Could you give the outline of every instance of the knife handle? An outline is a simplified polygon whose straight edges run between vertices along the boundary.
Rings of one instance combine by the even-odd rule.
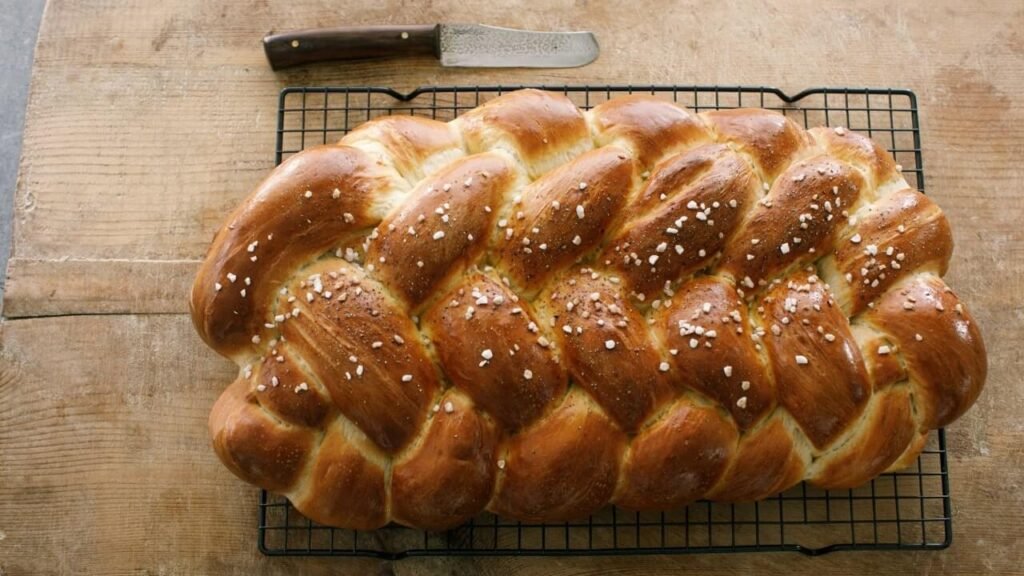
[[[305,64],[337,60],[432,55],[439,58],[438,25],[408,25],[404,26],[369,26],[303,30],[272,35],[263,39],[265,53],[272,69],[277,70]]]

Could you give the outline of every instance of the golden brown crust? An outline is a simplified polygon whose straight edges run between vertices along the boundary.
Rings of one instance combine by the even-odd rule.
[[[633,291],[651,298],[658,298],[666,284],[674,285],[708,264],[726,245],[736,224],[756,198],[759,184],[748,163],[727,147],[720,145],[709,145],[667,159],[658,166],[642,191],[635,210],[616,238],[609,243],[600,259],[612,263],[629,282]]]
[[[794,164],[784,171],[764,198],[753,207],[747,222],[724,251],[720,268],[746,287],[752,288],[776,277],[787,268],[818,259],[829,251],[835,232],[847,223],[841,214],[857,202],[864,187],[864,179],[856,169],[826,156],[817,156]]]
[[[709,491],[705,497],[716,501],[733,502],[755,501],[783,491],[800,481],[804,476],[806,465],[795,448],[792,435],[779,418],[771,418],[762,426],[742,438],[728,469],[714,488]]]
[[[631,95],[607,101],[595,107],[589,114],[597,146],[615,145],[628,149],[642,168],[649,169],[661,159],[672,153],[710,140],[711,136],[697,116],[675,104],[652,96],[640,95]]]
[[[488,509],[498,514],[530,521],[555,521],[579,518],[595,511],[608,501],[615,489],[621,457],[627,439],[586,395],[577,388],[567,395],[563,404],[534,427],[509,439],[505,451],[502,478]]]
[[[387,494],[385,482],[385,471],[381,465],[371,460],[366,453],[372,449],[362,434],[348,426],[336,423],[326,430],[315,460],[304,486],[289,496],[293,503],[310,519],[327,525],[342,525],[365,530],[379,528],[387,523]]]
[[[664,510],[683,506],[703,497],[723,473],[733,455],[737,439],[736,426],[713,409],[695,406],[684,400],[671,407],[665,416],[634,439],[626,456],[620,476],[620,483],[613,501],[616,505],[635,510]]]
[[[810,480],[814,484],[826,489],[851,488],[861,485],[883,472],[899,457],[910,444],[915,434],[915,423],[911,413],[911,402],[909,394],[905,387],[875,394],[864,419],[843,446],[815,462]]]
[[[425,181],[411,193],[412,198],[384,220],[378,230],[378,238],[371,240],[367,258],[385,284],[402,296],[410,307],[416,307],[444,280],[456,275],[480,255],[486,245],[489,231],[496,218],[494,211],[483,207],[499,207],[515,177],[507,159],[502,155],[490,153],[476,155],[455,161],[447,168]]]
[[[535,293],[553,274],[574,261],[602,240],[606,231],[624,203],[634,175],[633,163],[622,150],[611,146],[582,154],[575,160],[547,174],[527,187],[500,222],[496,237],[499,265],[516,285],[528,293]]]
[[[862,356],[874,387],[876,393],[889,386],[907,380],[907,373],[897,354],[878,354],[877,350],[890,344],[889,338],[879,334],[873,334],[872,336],[859,342],[862,352]]]
[[[258,369],[258,374],[250,385],[250,393],[259,394],[259,403],[282,420],[296,425],[311,428],[320,428],[335,410],[333,401],[321,391],[319,386],[309,387],[309,379],[304,370],[292,357],[290,344],[282,343],[262,360]],[[303,382],[307,382],[306,390],[295,392]]]
[[[344,137],[339,143],[361,149],[375,159],[393,168],[404,178],[413,183],[417,182],[446,160],[450,161],[462,155],[460,134],[447,123],[420,117],[403,115],[379,117],[359,126]]]
[[[649,414],[673,394],[661,366],[665,359],[655,347],[643,317],[622,297],[616,284],[606,277],[595,278],[590,271],[580,270],[568,274],[558,283],[553,285],[553,293],[542,301],[547,308],[560,348],[565,356],[568,370],[576,385],[584,388],[614,421],[624,430],[631,433],[636,431]]]
[[[790,119],[774,111],[741,108],[741,109],[711,111],[702,113],[701,116],[720,141],[728,142],[749,155],[768,182],[774,180],[790,163],[801,155],[812,143],[810,136]]]
[[[391,482],[392,512],[395,521],[412,526],[440,530],[463,523],[477,514],[490,500],[496,472],[495,459],[498,436],[495,426],[484,418],[467,398],[457,393],[449,393],[439,401],[441,407],[430,421],[425,437],[418,447],[395,464]],[[447,407],[450,401],[451,412]]]
[[[919,192],[902,188],[865,209],[834,250],[835,277],[830,279],[842,295],[841,302],[849,315],[858,315],[903,277],[923,269],[928,269],[940,275],[945,273],[953,248],[952,234],[945,217],[936,205]]]
[[[334,258],[324,260],[306,270],[307,276],[292,284],[288,292],[280,296],[285,305],[293,306],[292,316],[279,324],[289,350],[300,351],[302,358],[310,370],[307,386],[319,385],[325,388],[337,408],[385,451],[394,452],[400,449],[417,433],[425,417],[428,404],[438,386],[436,371],[420,340],[415,326],[402,310],[389,301],[380,285],[364,276],[362,270]],[[295,388],[294,393],[303,394],[303,390]]]
[[[341,146],[324,146],[310,149],[289,159],[276,168],[227,220],[216,236],[198,273],[192,289],[190,303],[193,321],[199,333],[211,348],[230,358],[244,354],[266,315],[270,297],[302,261],[340,244],[350,235],[379,221],[384,200],[404,186],[392,173],[374,164],[368,156],[357,149]]]
[[[876,143],[864,135],[841,128],[831,128],[819,127],[810,129],[809,133],[824,149],[829,155],[856,166],[868,175],[873,187],[878,187],[899,177],[897,166],[892,156]]]
[[[776,395],[770,370],[766,367],[751,338],[747,306],[741,301],[735,289],[723,280],[715,277],[703,277],[683,286],[655,323],[662,331],[662,340],[670,350],[674,368],[668,375],[678,389],[691,388],[717,401],[722,408],[730,413],[741,431],[747,430],[774,407]]]
[[[929,430],[925,432],[920,432],[915,435],[906,449],[885,471],[886,472],[901,470],[911,466],[917,461],[919,456],[926,446],[929,436]]]
[[[762,322],[770,328],[764,338],[774,372],[779,402],[792,416],[815,447],[823,449],[844,432],[861,413],[872,392],[860,351],[851,333],[846,319],[821,282],[806,274],[800,274],[770,290],[763,300],[765,312]]]
[[[919,275],[894,288],[878,301],[865,318],[892,339],[889,353],[899,354],[906,365],[909,378],[915,389],[915,396],[923,430],[946,426],[955,420],[974,403],[981,391],[987,372],[987,356],[981,334],[974,319],[957,297],[938,276]],[[868,351],[877,354],[878,350]]]
[[[826,487],[849,487],[914,461],[933,428],[951,423],[977,399],[987,372],[984,344],[974,320],[941,279],[953,250],[949,225],[938,206],[908,187],[893,159],[869,139],[840,128],[805,130],[776,112],[748,109],[697,114],[647,95],[615,99],[583,114],[566,96],[528,89],[499,97],[449,123],[394,115],[355,129],[338,144],[300,152],[275,169],[220,229],[192,287],[192,320],[204,341],[240,366],[240,374],[218,400],[209,419],[214,448],[229,470],[248,482],[285,494],[310,519],[336,526],[369,530],[393,522],[437,530],[452,528],[486,509],[517,520],[571,521],[610,503],[641,510],[659,510],[701,499],[740,501],[769,497],[805,479]]]
[[[583,113],[566,97],[538,90],[528,89],[516,92],[514,97],[497,98],[460,116],[454,123],[463,136],[466,148],[472,153],[499,149],[510,153],[524,165],[530,177],[535,178],[592,146]]]
[[[221,395],[211,412],[209,426],[214,448],[221,460],[239,477],[252,483],[256,483],[271,490],[284,490],[295,482],[302,470],[314,443],[314,434],[307,428],[285,427],[277,425],[272,416],[260,408],[253,394],[247,391],[248,381],[239,378]]]
[[[447,376],[451,381],[511,432],[533,422],[547,409],[552,400],[563,395],[567,385],[567,375],[550,346],[543,346],[535,316],[528,303],[519,300],[509,289],[484,274],[476,274],[468,277],[438,302],[424,318],[423,326],[434,342]]]

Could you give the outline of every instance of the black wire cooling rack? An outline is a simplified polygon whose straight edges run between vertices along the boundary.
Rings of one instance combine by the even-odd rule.
[[[933,433],[914,467],[882,475],[866,485],[852,490],[822,490],[803,483],[780,495],[756,503],[721,504],[702,501],[682,509],[663,513],[635,513],[609,507],[582,521],[544,524],[509,521],[486,513],[453,530],[441,533],[391,526],[370,533],[321,526],[301,516],[285,498],[262,491],[259,500],[258,546],[267,555],[365,556],[392,559],[414,556],[551,555],[601,555],[773,551],[796,551],[813,556],[837,550],[938,549],[948,547],[952,539],[951,505],[944,430]],[[867,134],[892,152],[911,186],[924,189],[916,95],[904,89],[813,88],[792,96],[770,87],[658,86],[534,86],[563,93],[584,109],[625,93],[646,93],[668,98],[697,111],[748,106],[777,110],[806,126],[842,126]],[[276,162],[307,147],[335,141],[357,125],[380,115],[412,114],[446,121],[494,97],[525,86],[426,87],[405,94],[386,88],[287,88],[279,98]]]

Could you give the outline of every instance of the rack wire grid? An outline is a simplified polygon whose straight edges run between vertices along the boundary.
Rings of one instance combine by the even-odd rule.
[[[581,521],[548,524],[511,521],[486,513],[451,531],[431,532],[392,525],[369,533],[326,527],[302,517],[284,497],[260,491],[258,511],[258,547],[264,554],[303,556],[362,556],[396,559],[413,556],[574,555],[662,554],[770,551],[797,551],[811,556],[841,550],[944,549],[952,542],[952,522],[945,434],[940,430],[932,433],[925,449],[911,469],[883,474],[866,485],[851,490],[824,490],[802,483],[780,495],[754,503],[725,504],[700,501],[682,509],[662,513],[628,512],[610,506]],[[831,88],[809,89],[792,96],[771,87],[669,86],[608,86],[532,86],[563,93],[585,110],[621,94],[642,93],[664,97],[697,111],[749,106],[777,110],[805,126],[841,126],[868,134],[894,155],[910,185],[925,190],[916,96],[903,89]],[[386,88],[286,88],[279,99],[276,163],[310,146],[334,142],[359,124],[381,115],[410,114],[446,121],[495,97],[526,86],[430,87],[402,93]]]

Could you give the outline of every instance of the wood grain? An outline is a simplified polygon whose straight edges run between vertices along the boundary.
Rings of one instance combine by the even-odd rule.
[[[8,263],[4,315],[7,319],[75,314],[143,314],[186,313],[188,309],[188,294],[200,262],[196,260],[181,261],[132,259],[110,260],[37,260],[14,258]]]
[[[922,5],[804,0],[745,2],[559,0],[545,3],[438,0],[415,5],[398,0],[203,1],[50,0],[40,31],[16,198],[14,244],[0,333],[0,574],[108,574],[395,573],[502,574],[823,573],[1024,574],[1024,432],[1018,408],[1024,401],[1019,375],[1024,372],[1024,203],[1020,199],[1024,147],[1024,5],[994,0],[969,3],[947,0]],[[235,368],[201,345],[184,313],[191,275],[221,219],[271,168],[278,90],[289,85],[376,85],[408,90],[424,84],[649,83],[774,85],[792,93],[809,86],[904,86],[919,93],[927,189],[952,221],[957,246],[948,280],[973,310],[988,342],[989,383],[976,406],[949,431],[955,539],[951,549],[936,553],[840,553],[813,559],[788,553],[638,558],[423,559],[394,562],[263,558],[255,549],[255,490],[232,478],[210,450],[205,424],[209,407]],[[266,64],[259,39],[274,31],[339,25],[430,24],[445,21],[544,29],[589,29],[597,33],[603,54],[592,66],[569,70],[444,70],[432,59],[331,64],[273,73]]]

